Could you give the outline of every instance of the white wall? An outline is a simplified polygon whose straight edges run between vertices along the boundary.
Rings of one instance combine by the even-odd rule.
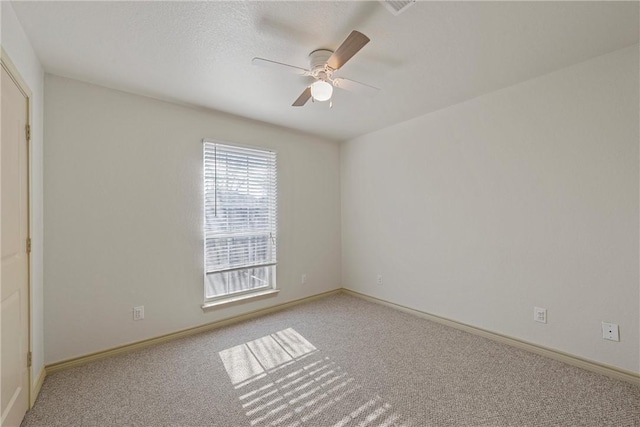
[[[45,79],[45,268],[45,352],[47,364],[164,334],[330,290],[340,288],[340,216],[339,147],[337,143],[249,120],[214,112],[193,109],[59,77],[47,75]],[[275,297],[203,312],[202,138],[208,138],[276,149],[278,153],[279,243],[278,286],[282,291]],[[136,322],[132,321],[132,306],[145,305],[145,320]],[[308,284],[299,285],[301,273],[308,274]]]
[[[349,141],[341,146],[342,228],[342,286],[399,304],[635,372],[640,372],[639,320],[639,83],[638,46],[630,47]],[[620,324],[621,342],[604,341],[601,337],[601,320]],[[533,306],[548,308],[548,325],[533,322]],[[375,286],[376,274],[383,274],[384,285]]]
[[[43,108],[44,74],[40,63],[14,12],[10,2],[1,1],[1,30],[0,43],[32,92],[31,105],[31,149],[30,192],[31,196],[30,217],[32,248],[30,270],[30,276],[32,289],[30,313],[31,319],[31,347],[33,355],[32,364],[32,386],[36,383],[44,365],[43,306],[43,184],[42,169],[43,147]]]

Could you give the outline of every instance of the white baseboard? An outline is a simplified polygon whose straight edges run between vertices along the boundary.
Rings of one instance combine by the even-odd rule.
[[[91,362],[170,341],[236,323],[273,312],[282,310],[286,308],[341,292],[396,309],[442,324],[540,355],[580,368],[638,385],[640,385],[640,374],[586,359],[556,350],[479,328],[390,302],[345,288],[341,288],[320,294],[248,313],[180,331],[113,348],[47,365],[42,371],[33,389],[31,402],[33,406],[46,375],[86,364]]]
[[[549,348],[504,335],[431,314],[387,301],[345,288],[341,288],[343,292],[369,301],[383,305],[408,313],[445,325],[493,340],[505,344],[550,358],[570,365],[637,385],[640,385],[640,374],[586,359],[557,350]]]
[[[38,396],[46,376],[46,368],[43,367],[41,370],[37,380],[35,384],[32,384],[31,392],[30,397],[29,408],[33,407]]]
[[[47,375],[57,372],[86,364],[95,361],[137,350],[211,330],[288,308],[302,303],[307,302],[341,292],[341,289],[334,290],[296,300],[270,307],[253,311],[248,313],[213,322],[203,325],[144,340],[112,348],[47,365],[45,368]]]

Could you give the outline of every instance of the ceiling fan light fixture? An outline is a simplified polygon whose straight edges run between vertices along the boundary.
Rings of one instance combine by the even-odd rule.
[[[311,84],[311,94],[314,100],[319,101],[326,101],[332,98],[333,86],[329,83],[323,80],[319,80]]]

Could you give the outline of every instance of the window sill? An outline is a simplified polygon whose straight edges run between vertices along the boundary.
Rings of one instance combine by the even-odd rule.
[[[212,309],[219,308],[237,303],[243,302],[264,297],[269,296],[275,295],[281,291],[278,289],[269,289],[269,290],[241,295],[239,296],[232,297],[204,303],[202,306],[203,311],[207,311]]]

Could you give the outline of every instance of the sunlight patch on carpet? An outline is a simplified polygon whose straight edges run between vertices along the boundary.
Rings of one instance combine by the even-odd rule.
[[[296,427],[303,425],[331,425],[336,427],[386,425],[409,425],[405,422],[399,423],[400,416],[392,411],[392,407],[379,396],[366,393],[358,382],[327,356],[323,356],[317,348],[291,327],[222,351],[219,355],[230,379],[236,390],[243,392],[238,397],[251,426]]]

